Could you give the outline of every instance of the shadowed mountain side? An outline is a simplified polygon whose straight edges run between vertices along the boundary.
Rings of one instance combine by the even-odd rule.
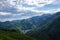
[[[54,18],[54,20],[43,26],[39,28],[34,30],[35,31],[32,30],[28,32],[27,31],[27,35],[31,35],[29,36],[34,37],[38,39],[39,40],[60,40],[60,16],[58,16]]]

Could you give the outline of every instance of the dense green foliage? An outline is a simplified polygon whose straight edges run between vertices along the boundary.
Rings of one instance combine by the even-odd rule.
[[[34,38],[27,36],[24,34],[12,31],[6,31],[8,30],[3,31],[5,30],[0,30],[0,40],[36,40]]]

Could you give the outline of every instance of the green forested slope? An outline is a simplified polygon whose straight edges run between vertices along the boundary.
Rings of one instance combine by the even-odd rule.
[[[34,38],[27,36],[24,34],[12,31],[8,31],[0,30],[0,40],[36,40]]]

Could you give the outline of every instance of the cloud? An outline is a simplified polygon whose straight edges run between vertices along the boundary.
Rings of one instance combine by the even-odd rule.
[[[26,19],[31,17],[33,16],[27,16],[29,15],[23,16],[21,16],[25,13],[15,14],[4,12],[0,12],[0,21],[3,22],[8,21],[17,20]]]
[[[33,5],[37,7],[45,7],[43,6],[51,4],[55,1],[53,0],[7,0],[8,4],[9,4],[13,6],[18,7],[19,4],[19,6],[24,4],[28,5],[33,6]]]
[[[13,4],[9,4],[9,1],[11,0],[7,1],[9,0],[5,1],[7,0],[0,0],[0,12],[7,12],[14,13],[18,13],[17,9],[13,6],[11,5]]]
[[[18,20],[26,19],[32,17],[30,16],[24,16],[20,18],[3,18],[5,19],[1,18],[0,17],[0,21],[3,22],[7,21]]]
[[[12,15],[12,13],[2,12],[0,12],[0,15]]]
[[[48,14],[48,13],[52,14],[57,12],[60,11],[60,9],[54,9],[50,10],[40,10],[42,11],[36,10],[31,11],[33,10],[29,10],[27,13],[27,10],[24,12],[18,14],[14,14],[6,12],[0,12],[0,21],[7,21],[18,20],[25,19],[35,16],[39,16],[44,14]],[[35,11],[36,11],[36,12],[35,13]]]
[[[54,1],[52,0],[25,0],[25,2],[24,3],[28,5],[36,5],[34,6],[42,7],[46,5],[50,4]]]
[[[60,4],[60,0],[53,0],[55,1],[51,4],[55,5]]]
[[[21,19],[26,19],[34,16],[40,16],[40,15],[47,14],[49,13],[52,14],[57,12],[60,11],[59,3],[60,4],[60,0],[57,1],[57,0],[7,0],[8,1],[0,0],[0,21],[12,21],[12,20],[21,20]],[[4,3],[3,3],[4,2]],[[57,5],[58,5],[58,6]],[[52,7],[52,8],[51,8]],[[59,8],[58,7],[59,7]]]

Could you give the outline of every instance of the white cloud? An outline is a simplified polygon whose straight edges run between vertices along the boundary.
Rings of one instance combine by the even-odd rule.
[[[9,5],[15,6],[16,2],[13,1],[15,0],[8,0],[5,2],[9,3]]]
[[[18,18],[6,18],[4,19],[0,19],[1,22],[9,21],[16,20],[21,20]]]
[[[60,12],[60,8],[55,9],[49,10],[50,14],[58,12]]]
[[[60,0],[54,0],[52,4],[55,5],[60,4]]]
[[[11,10],[10,13],[8,12],[9,9],[7,10],[7,12],[0,12],[0,15],[5,16],[9,15],[12,16],[11,18],[5,18],[2,20],[2,18],[0,18],[0,21],[8,21],[9,20],[9,21],[12,21],[12,20],[20,20],[20,19],[26,19],[32,17],[32,16],[39,16],[43,14],[47,14],[47,13],[50,13],[51,14],[60,11],[60,8],[55,8],[55,9],[52,8],[52,9],[48,9],[48,10],[41,10],[40,9],[39,10],[37,9],[38,7],[40,8],[50,4],[53,4],[54,5],[60,4],[60,1],[57,1],[57,0],[7,0],[7,2],[4,2],[9,4],[9,6],[12,6],[17,9],[18,12],[17,13],[15,13],[16,11],[15,12],[12,10],[12,12],[14,12],[14,13],[11,13]],[[34,13],[32,13],[33,15],[28,16],[28,14],[24,16],[22,16],[23,15],[26,14],[25,12],[27,12],[28,13],[29,11]],[[29,5],[33,7],[26,7],[23,4]],[[4,5],[0,6],[0,8],[5,7]],[[2,4],[2,2],[0,1],[0,4]],[[17,18],[15,18],[16,16]],[[21,12],[19,13],[19,12]],[[7,7],[7,6],[6,6]],[[14,14],[15,13],[15,14]],[[20,16],[21,16],[21,17]]]
[[[31,5],[31,6],[34,5],[38,7],[42,7],[46,5],[51,4],[55,1],[53,0],[8,0],[6,1],[10,3],[9,4],[13,6],[22,5],[24,4]]]
[[[5,21],[12,21],[12,20],[22,20],[22,19],[26,19],[32,17],[32,16],[23,16],[18,18],[11,17],[11,18],[5,18],[3,19],[3,18],[0,18],[0,20],[1,22],[5,22]],[[15,16],[19,16],[19,15],[15,15]],[[14,15],[13,15],[14,16]]]
[[[27,7],[22,7],[19,9],[18,7],[18,11],[22,11],[20,12],[27,11],[28,12],[29,11],[37,13],[43,13],[41,14],[46,13],[44,14],[51,13],[49,14],[54,13],[60,11],[60,8],[55,9],[43,10],[37,10],[33,7],[31,8],[29,7],[25,8]]]
[[[4,18],[4,19],[0,18],[0,21],[5,22],[5,21],[12,21],[12,20],[21,20],[21,19],[26,19],[34,16],[39,16],[43,14],[48,14],[49,13],[52,14],[57,12],[60,11],[60,8],[59,9],[52,9],[52,10],[41,10],[40,12],[39,10],[28,10],[33,12],[36,12],[36,13],[34,13],[34,15],[28,16],[27,14],[26,16],[21,16],[22,15],[26,13],[12,14],[11,13],[7,13],[7,12],[0,12],[0,15],[3,15],[4,16],[6,15],[7,16],[7,15],[11,15],[12,17],[11,18]],[[27,10],[24,10],[27,11]],[[20,17],[21,16],[21,17]],[[16,18],[17,17],[17,18]]]
[[[25,7],[21,5],[25,4],[30,5],[34,5],[40,7],[44,7],[45,5],[52,4],[57,1],[55,0],[8,0],[6,1],[10,3],[9,4],[17,8],[18,11],[27,11],[25,10],[30,11],[38,12],[39,11],[40,13],[40,10],[35,10],[35,7]],[[47,12],[47,11],[46,10],[46,12]]]
[[[29,5],[34,5],[40,7],[42,7],[46,5],[50,4],[55,0],[25,0],[24,4],[25,3]]]
[[[12,13],[4,12],[0,12],[0,15],[12,15]]]

